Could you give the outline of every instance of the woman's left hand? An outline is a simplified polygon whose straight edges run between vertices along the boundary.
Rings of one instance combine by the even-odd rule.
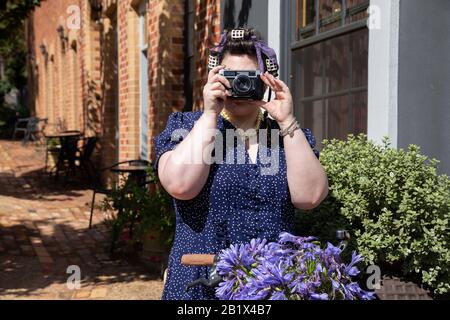
[[[261,75],[261,79],[265,84],[269,86],[275,94],[275,99],[260,106],[268,112],[272,118],[276,120],[279,124],[282,130],[288,126],[294,121],[295,117],[293,111],[293,101],[292,96],[290,90],[286,84],[282,81],[276,78],[272,75],[267,72]]]

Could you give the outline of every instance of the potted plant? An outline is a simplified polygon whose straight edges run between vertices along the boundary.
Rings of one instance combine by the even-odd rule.
[[[158,252],[163,253],[167,252],[171,245],[174,237],[175,227],[175,215],[170,195],[164,190],[159,182],[157,175],[153,168],[149,168],[147,175],[150,183],[149,188],[149,193],[148,202],[146,205],[147,212],[142,215],[141,228],[143,243],[143,250],[150,252]]]
[[[110,194],[104,199],[102,207],[105,210],[114,210],[117,214],[110,222],[112,234],[111,247],[113,252],[116,248],[121,248],[126,250],[141,251],[143,249],[161,252],[167,251],[172,242],[174,231],[174,211],[171,204],[170,197],[160,185],[156,175],[151,167],[147,173],[147,182],[146,186],[138,185],[134,181],[129,179],[114,188]]]

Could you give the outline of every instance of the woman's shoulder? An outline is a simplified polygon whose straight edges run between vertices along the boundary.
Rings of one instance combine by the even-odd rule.
[[[195,123],[201,116],[203,112],[201,111],[191,111],[189,112],[175,112],[169,115],[169,117],[167,121],[167,127],[174,128],[187,128],[192,127]]]
[[[179,112],[175,112],[171,114],[171,116],[181,118],[183,118],[183,120],[187,120],[187,121],[191,120],[195,121],[199,119],[203,113],[203,111],[188,111],[184,112],[180,111]]]

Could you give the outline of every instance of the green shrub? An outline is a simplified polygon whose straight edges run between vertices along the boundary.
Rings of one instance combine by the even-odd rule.
[[[115,218],[111,221],[112,241],[112,246],[114,249],[120,240],[121,233],[127,229],[130,234],[131,238],[129,239],[133,245],[141,243],[145,234],[150,231],[160,231],[164,236],[164,244],[169,247],[173,241],[175,229],[175,215],[170,196],[162,187],[159,183],[156,173],[151,166],[147,172],[147,179],[150,190],[146,187],[139,186],[132,180],[127,180],[127,182],[114,187],[112,191],[103,201],[101,207],[104,210],[112,210],[118,213]]]
[[[430,160],[425,156],[420,154],[420,147],[411,144],[407,151],[392,148],[386,137],[381,146],[368,140],[365,135],[354,136],[350,135],[347,141],[325,140],[320,160],[326,171],[329,179],[330,193],[323,203],[316,209],[309,211],[300,211],[297,217],[298,233],[318,236],[321,240],[333,241],[336,229],[343,228],[349,230],[353,238],[349,245],[365,256],[367,264],[378,264],[383,272],[390,271],[401,277],[426,286],[436,295],[450,293],[450,181],[448,175],[437,175],[436,166],[440,161],[434,159]]]

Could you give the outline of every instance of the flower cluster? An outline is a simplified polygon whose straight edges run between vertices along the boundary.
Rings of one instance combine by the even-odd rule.
[[[356,264],[363,259],[353,251],[351,262],[347,264],[343,263],[340,256],[342,249],[329,243],[323,250],[313,237],[297,237],[285,232],[279,235],[279,241],[269,243],[265,240],[253,239],[249,244],[233,245],[220,253],[217,271],[224,281],[220,283],[216,290],[216,294],[219,299],[226,300],[318,300],[338,299],[353,300],[359,299],[364,300],[374,299],[374,294],[363,290],[351,279],[359,273]]]

